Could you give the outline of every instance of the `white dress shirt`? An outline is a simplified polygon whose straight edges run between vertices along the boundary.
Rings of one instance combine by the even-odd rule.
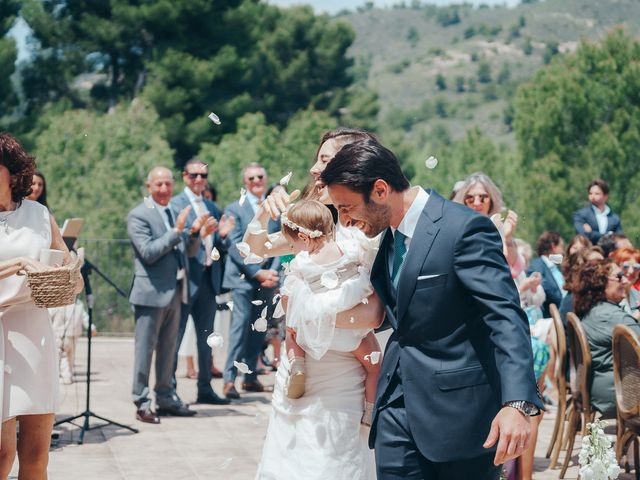
[[[420,186],[416,186],[411,189],[417,189],[417,194],[408,210],[398,226],[397,230],[398,230],[405,235],[405,245],[407,249],[407,256],[411,242],[413,235],[414,237],[416,227],[422,213],[429,198],[429,194]],[[393,267],[393,252],[389,251],[389,272],[391,272]],[[393,233],[395,236],[396,228],[391,227]]]
[[[598,230],[600,234],[604,235],[607,231],[608,225],[608,215],[611,210],[609,206],[605,204],[605,208],[601,212],[599,208],[592,204],[592,208],[594,212],[598,226]]]

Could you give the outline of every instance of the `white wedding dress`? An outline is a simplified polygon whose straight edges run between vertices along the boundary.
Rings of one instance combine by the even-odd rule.
[[[351,352],[359,343],[365,331],[335,329],[335,311],[345,311],[363,298],[359,292],[370,292],[366,274],[365,282],[360,278],[365,272],[359,271],[343,284],[352,286],[347,293],[339,287],[333,291],[323,291],[324,301],[309,302],[306,293],[299,299],[289,298],[289,307],[298,300],[307,305],[307,320],[314,320],[306,325],[307,333],[316,333],[306,339],[313,353],[306,356],[306,392],[300,399],[289,399],[284,392],[290,367],[286,354],[281,355],[282,360],[276,376],[272,401],[272,410],[261,459],[256,476],[256,480],[290,480],[295,479],[316,480],[372,480],[376,478],[374,455],[367,445],[369,429],[360,424],[363,412],[365,371]],[[375,247],[358,231],[339,229],[338,242],[345,253],[344,263],[354,259],[344,241],[355,239],[360,242],[361,257],[369,266],[375,255]],[[294,268],[310,269],[303,273],[320,274],[321,267],[309,261],[303,256]],[[332,264],[329,268],[333,271],[337,266]]]

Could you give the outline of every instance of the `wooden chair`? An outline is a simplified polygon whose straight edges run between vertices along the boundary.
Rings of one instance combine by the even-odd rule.
[[[612,341],[614,368],[614,379],[616,396],[617,420],[616,458],[620,461],[627,450],[630,442],[633,442],[635,476],[636,480],[640,480],[640,460],[638,435],[640,435],[640,341],[636,332],[630,327],[623,325],[618,325],[614,328]],[[625,460],[625,470],[629,472],[629,463]]]
[[[591,355],[586,335],[579,319],[574,313],[568,313],[567,344],[569,348],[570,362],[571,408],[569,414],[567,426],[567,433],[563,443],[567,445],[567,451],[559,477],[564,478],[571,459],[576,435],[581,428],[584,435],[586,428],[586,424],[592,421],[595,411],[591,408],[590,397]]]
[[[551,458],[550,468],[552,469],[556,467],[561,449],[565,422],[567,415],[567,397],[570,391],[567,384],[566,373],[566,337],[564,325],[562,323],[559,311],[555,304],[550,304],[550,312],[555,331],[556,347],[556,354],[555,375],[558,394],[558,405],[553,432],[545,458]]]

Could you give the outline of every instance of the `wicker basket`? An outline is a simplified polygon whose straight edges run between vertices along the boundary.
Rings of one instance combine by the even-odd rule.
[[[35,271],[27,272],[27,281],[30,288],[32,298],[36,306],[42,308],[48,308],[59,307],[71,304],[75,302],[76,290],[81,277],[80,272],[83,262],[83,255],[81,255],[70,263],[62,267],[49,269],[41,271]]]

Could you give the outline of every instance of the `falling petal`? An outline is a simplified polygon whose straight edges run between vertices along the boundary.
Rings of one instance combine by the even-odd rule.
[[[250,253],[250,246],[245,242],[240,242],[236,244],[236,247],[242,256],[247,257]]]
[[[245,274],[240,274],[240,278],[239,276],[240,279],[245,279],[245,277],[246,279]]]
[[[219,118],[215,113],[211,112],[208,116],[208,117],[214,124],[219,125],[221,124],[221,122]]]
[[[243,188],[241,188],[240,193],[239,205],[242,206],[244,203],[246,199],[246,190]]]
[[[150,196],[146,197],[143,197],[143,199],[144,203],[147,208],[151,209],[155,208],[152,200]]]
[[[285,315],[285,313],[281,300],[276,306],[272,315],[273,318],[280,318]]]
[[[429,156],[425,162],[425,166],[429,169],[433,169],[437,166],[438,162],[437,158],[433,156]]]
[[[548,257],[551,262],[557,265],[563,264],[562,263],[563,259],[563,255],[561,254],[550,254]]]
[[[263,262],[264,261],[263,257],[257,255],[253,253],[249,253],[249,255],[244,259],[244,263],[245,265],[254,264],[259,264]]]
[[[334,289],[338,286],[339,282],[339,278],[334,271],[325,271],[321,276],[320,282],[325,288],[330,289]]]
[[[245,363],[241,362],[234,361],[233,363],[235,367],[236,367],[238,371],[244,374],[249,374],[253,373]]]
[[[254,222],[250,222],[247,226],[247,230],[250,234],[254,235],[258,235],[267,231],[261,227],[263,226],[257,221],[252,221]]]
[[[377,351],[373,351],[370,355],[366,355],[365,354],[364,359],[369,361],[373,365],[377,364],[380,360],[381,352]]]
[[[267,235],[270,242],[274,242],[275,241],[281,236],[281,233],[280,232],[276,232],[276,233],[269,234]]]
[[[228,307],[230,312],[233,312],[234,305],[233,301],[228,301],[227,304]]]
[[[250,302],[253,303],[251,304],[258,306],[262,305],[264,303],[263,300],[254,300]]]
[[[273,248],[273,244],[270,242],[268,241],[264,243],[264,246],[269,250]]]
[[[267,318],[261,317],[254,322],[252,326],[253,330],[254,330],[258,332],[266,332],[268,327],[268,323],[266,319]]]
[[[283,186],[287,186],[292,176],[292,173],[294,172],[289,172],[288,174],[280,179],[279,184]]]
[[[369,303],[368,298],[366,297],[362,299],[361,303],[366,305],[367,304]]]
[[[272,305],[275,305],[281,297],[280,294],[275,294],[272,299]]]
[[[213,246],[210,257],[212,261],[218,261],[220,258],[220,253],[215,246],[214,248]]]
[[[45,343],[45,337],[42,337],[40,344],[41,344],[41,347],[44,347]]]
[[[354,317],[350,317],[349,323],[350,322],[352,324],[356,323],[355,322],[355,318]]]
[[[11,374],[12,373],[12,369],[10,365],[5,364],[4,369],[4,370],[7,374]]]
[[[218,333],[216,332],[212,332],[207,338],[207,344],[208,344],[210,348],[222,348],[224,344],[224,342],[223,337]]]
[[[219,464],[218,468],[221,470],[227,469],[231,464],[233,460],[233,458],[231,457],[229,457]]]
[[[262,318],[266,318],[267,316],[267,314],[268,306],[265,306],[262,310],[260,315]]]

